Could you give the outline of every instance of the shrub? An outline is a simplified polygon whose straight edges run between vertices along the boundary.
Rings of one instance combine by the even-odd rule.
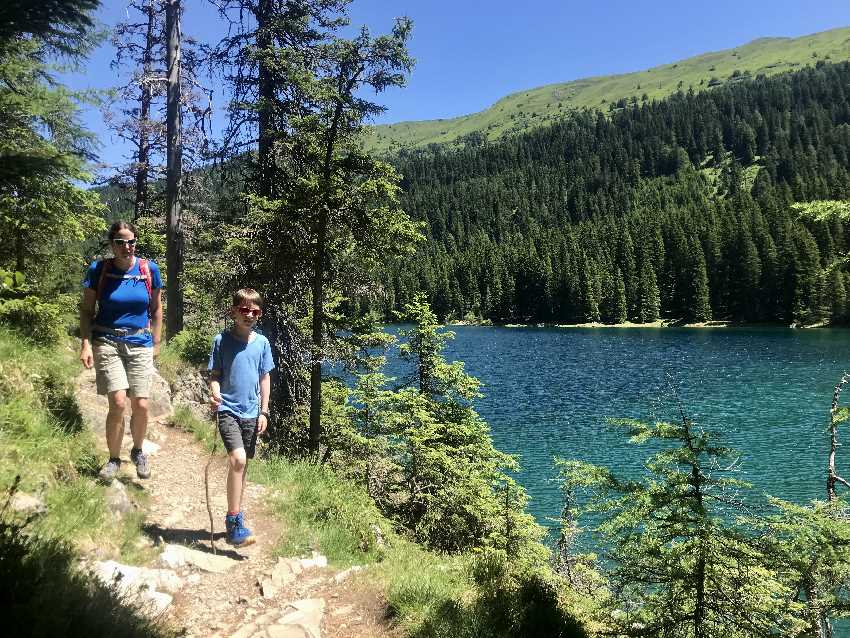
[[[202,365],[208,362],[214,330],[210,328],[196,328],[194,329],[186,328],[170,339],[169,343],[169,347],[174,349],[180,358],[189,363],[196,365]]]
[[[44,302],[37,296],[31,295],[23,298],[0,301],[0,323],[10,326],[34,342],[42,344],[48,344],[55,343],[61,339],[65,332],[65,325],[62,308],[58,305]]]
[[[4,586],[0,588],[0,606],[3,610],[4,625],[17,635],[42,636],[92,636],[155,637],[174,635],[162,626],[148,619],[134,607],[125,603],[113,587],[109,587],[75,566],[75,554],[66,542],[29,532],[26,521],[15,521],[4,515],[0,520],[0,581]]]

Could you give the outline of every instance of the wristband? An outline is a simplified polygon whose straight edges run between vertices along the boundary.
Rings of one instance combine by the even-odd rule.
[[[259,415],[264,416],[268,419],[270,418],[270,415],[268,411],[261,411]]]

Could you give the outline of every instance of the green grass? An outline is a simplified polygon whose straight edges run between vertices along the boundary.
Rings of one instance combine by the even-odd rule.
[[[490,140],[512,133],[552,124],[572,110],[584,108],[600,109],[607,112],[610,104],[633,96],[640,100],[644,94],[651,100],[665,98],[680,89],[708,90],[710,82],[724,85],[762,74],[768,76],[797,70],[821,61],[838,62],[850,59],[850,28],[840,28],[797,38],[762,38],[733,49],[709,53],[633,73],[594,77],[543,86],[508,95],[481,112],[450,119],[405,122],[375,127],[366,144],[367,148],[379,153],[392,152],[401,148],[418,148],[433,143],[452,143],[470,133],[480,131]]]
[[[166,636],[172,633],[146,618],[113,591],[77,568],[79,546],[97,548],[99,557],[141,562],[148,560],[139,543],[142,513],[115,520],[107,511],[104,496],[105,488],[94,481],[99,462],[92,433],[85,427],[73,391],[73,380],[80,367],[70,341],[51,347],[38,347],[15,332],[0,325],[0,509],[6,501],[12,488],[40,496],[46,507],[46,513],[27,520],[9,511],[0,512],[0,600],[6,624],[32,635],[56,636],[69,635]]]
[[[459,555],[449,555],[432,552],[408,540],[377,509],[362,487],[339,477],[329,468],[306,462],[291,462],[278,457],[254,462],[250,471],[251,479],[269,486],[273,495],[271,506],[284,523],[285,531],[277,552],[284,556],[302,555],[316,549],[326,555],[331,563],[342,569],[355,564],[368,566],[361,578],[361,584],[386,600],[388,619],[407,636],[418,638],[476,638],[543,635],[583,636],[580,626],[566,613],[552,587],[540,593],[535,587],[546,572],[512,565],[502,558],[494,559],[498,569],[490,569],[484,579],[475,579],[482,562],[493,561],[493,556],[476,552]],[[374,533],[374,526],[379,527],[385,543],[379,546]],[[552,626],[558,626],[563,633],[551,633]],[[543,624],[530,619],[544,618]]]

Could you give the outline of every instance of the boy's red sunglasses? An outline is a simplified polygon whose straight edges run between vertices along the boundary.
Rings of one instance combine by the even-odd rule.
[[[243,315],[248,316],[254,316],[258,317],[262,315],[262,309],[246,307],[242,307],[238,307],[238,311]]]

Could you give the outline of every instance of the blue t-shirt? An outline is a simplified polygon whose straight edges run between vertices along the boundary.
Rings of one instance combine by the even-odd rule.
[[[209,362],[208,369],[220,371],[220,388],[222,401],[218,408],[219,412],[229,412],[237,417],[245,419],[259,417],[259,378],[274,369],[271,346],[267,338],[255,331],[253,340],[246,342],[236,338],[228,330],[219,334],[214,338]]]
[[[113,264],[104,283],[102,298],[98,300],[98,308],[93,324],[111,328],[124,328],[132,330],[148,329],[150,321],[149,307],[150,300],[144,279],[141,275],[139,258],[135,258],[132,267],[127,271],[122,271]],[[120,336],[93,330],[94,336],[127,342],[131,344],[149,347],[153,346],[152,334],[148,331],[142,334],[127,336]],[[105,260],[100,260],[91,263],[82,286],[97,290]],[[151,277],[152,291],[162,287],[160,270],[155,262],[148,260]]]

